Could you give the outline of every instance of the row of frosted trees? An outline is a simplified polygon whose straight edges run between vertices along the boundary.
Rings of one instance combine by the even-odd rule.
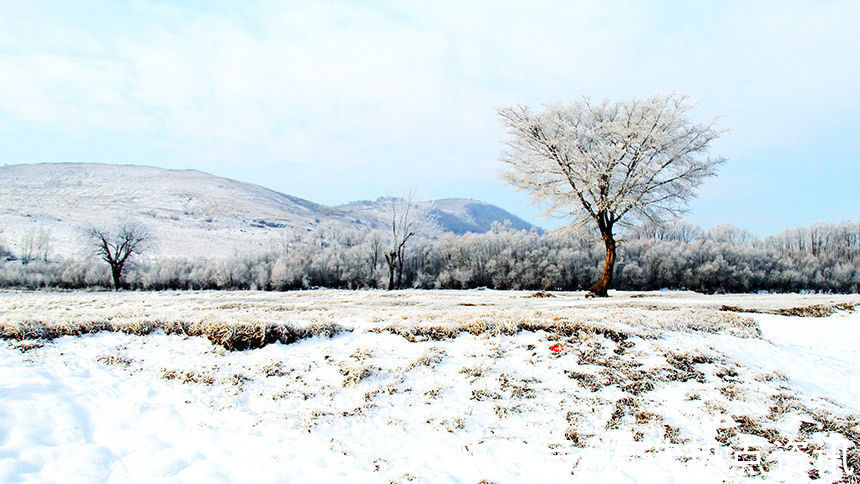
[[[626,290],[685,289],[707,292],[795,291],[860,292],[860,224],[846,222],[839,224],[820,224],[789,230],[764,239],[730,225],[718,226],[706,231],[681,220],[661,226],[645,226],[621,235],[613,287]],[[177,289],[241,289],[284,290],[320,287],[343,288],[382,288],[388,285],[388,270],[384,257],[386,234],[381,232],[339,229],[324,225],[310,232],[282,234],[265,253],[238,255],[231,259],[218,261],[181,259],[141,261],[126,270],[130,288],[150,290]],[[498,225],[489,233],[458,236],[446,234],[434,239],[415,239],[407,248],[403,258],[402,287],[461,289],[484,287],[502,289],[586,290],[599,275],[604,250],[597,240],[574,234],[515,231]],[[31,261],[29,265],[11,261],[0,264],[0,285],[7,287],[107,288],[112,285],[108,268],[85,260]]]

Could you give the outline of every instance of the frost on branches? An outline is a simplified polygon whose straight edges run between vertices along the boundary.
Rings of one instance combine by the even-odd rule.
[[[390,236],[388,249],[383,253],[388,266],[388,290],[398,289],[402,287],[404,256],[405,249],[407,242],[415,235],[427,235],[438,230],[438,225],[431,206],[418,204],[414,200],[414,191],[410,191],[403,197],[388,197],[386,201],[386,219]],[[398,273],[395,281],[395,269]]]
[[[637,221],[658,221],[681,213],[704,178],[715,174],[715,168],[726,160],[707,156],[708,144],[723,131],[714,128],[715,119],[706,124],[694,124],[685,115],[692,107],[685,96],[671,94],[611,103],[607,100],[595,105],[587,99],[569,104],[555,103],[536,113],[521,105],[502,108],[498,111],[509,132],[508,149],[501,158],[510,167],[502,176],[510,185],[529,191],[534,203],[548,203],[545,215],[572,216],[579,225],[596,221],[606,248],[606,259],[601,277],[591,290],[594,295],[605,297],[612,278],[616,250],[615,225],[631,225]]]

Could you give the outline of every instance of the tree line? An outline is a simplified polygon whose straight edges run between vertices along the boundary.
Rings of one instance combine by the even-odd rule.
[[[623,290],[687,289],[707,293],[772,291],[860,292],[860,223],[845,222],[838,224],[818,223],[763,238],[728,224],[706,229],[675,219],[663,224],[645,224],[622,233],[618,238],[618,250],[613,287]],[[239,290],[291,290],[321,287],[357,289],[391,287],[390,268],[385,256],[391,245],[389,233],[382,231],[349,229],[323,224],[311,231],[284,232],[274,239],[269,250],[222,260],[188,259],[133,259],[125,271],[126,288],[142,290],[192,289]],[[489,233],[461,235],[443,234],[434,238],[415,238],[400,250],[396,287],[435,289],[461,289],[482,288],[532,290],[588,290],[600,276],[605,249],[593,236],[560,231],[544,233],[517,231],[498,224]],[[111,265],[93,263],[92,259],[21,260],[6,250],[6,261],[0,265],[0,286],[10,288],[103,289],[113,287]]]

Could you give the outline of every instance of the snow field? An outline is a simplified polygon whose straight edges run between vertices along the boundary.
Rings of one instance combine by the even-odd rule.
[[[748,479],[801,482],[817,477],[839,479],[830,451],[856,437],[857,413],[853,379],[841,393],[837,381],[860,369],[856,351],[849,342],[858,335],[857,313],[842,313],[824,319],[755,315],[764,337],[751,335],[749,318],[713,312],[713,301],[692,303],[683,295],[591,302],[569,295],[546,299],[523,298],[526,294],[489,291],[425,293],[324,292],[303,294],[215,293],[102,294],[2,294],[5,328],[25,313],[47,325],[106,318],[117,324],[143,317],[237,317],[237,321],[283,321],[285,316],[315,322],[336,318],[353,331],[232,353],[204,338],[154,332],[146,336],[108,332],[43,341],[4,340],[0,350],[0,481],[137,482],[158,479],[178,481],[330,482],[337,479],[358,482],[518,482],[545,479],[586,482],[603,479],[619,482],[736,482]],[[504,332],[486,324],[493,319],[500,323],[528,320],[545,329]],[[751,448],[759,460],[754,464],[738,463],[736,452]],[[800,450],[794,441],[814,442],[816,448]],[[815,366],[825,354],[836,364]],[[278,303],[286,310],[270,311]]]

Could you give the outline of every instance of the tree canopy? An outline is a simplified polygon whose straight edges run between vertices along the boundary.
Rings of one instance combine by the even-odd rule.
[[[536,204],[546,203],[546,215],[573,217],[575,223],[596,222],[607,249],[604,274],[592,290],[604,297],[611,278],[615,254],[614,226],[631,225],[638,221],[656,222],[682,213],[704,178],[714,175],[723,158],[707,156],[709,144],[723,132],[715,128],[716,118],[705,124],[692,123],[687,114],[693,106],[683,95],[671,94],[611,103],[607,100],[594,104],[588,98],[568,104],[553,103],[537,113],[522,105],[500,108],[498,112],[510,135],[502,161],[510,167],[502,174],[505,181],[519,189],[528,191]]]

